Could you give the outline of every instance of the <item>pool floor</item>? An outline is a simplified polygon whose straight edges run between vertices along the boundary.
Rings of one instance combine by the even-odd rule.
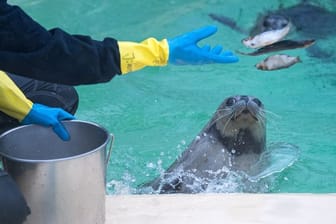
[[[300,56],[302,62],[290,68],[269,72],[259,71],[253,66],[270,55],[248,56],[239,54],[240,62],[233,64],[215,64],[200,66],[182,66],[148,67],[128,75],[115,77],[111,82],[94,85],[85,85],[76,87],[80,96],[80,103],[76,115],[77,119],[94,122],[101,125],[114,135],[116,139],[107,172],[108,194],[132,194],[137,191],[139,186],[152,180],[161,174],[163,170],[170,166],[196,136],[211,117],[215,110],[226,97],[243,94],[258,97],[265,105],[267,120],[267,144],[286,143],[297,146],[300,152],[296,161],[284,167],[281,159],[274,159],[272,165],[281,168],[281,172],[272,173],[267,192],[282,193],[336,193],[336,148],[335,144],[336,128],[335,104],[336,98],[336,35],[328,35],[316,39],[315,51],[321,53],[323,57],[312,57],[307,49],[296,49],[278,52],[294,56]],[[240,33],[210,18],[208,14],[216,14],[229,17],[244,29],[251,29],[260,15],[284,7],[292,7],[302,0],[255,0],[251,1],[235,0],[208,0],[162,1],[148,0],[145,5],[142,1],[122,0],[109,1],[103,0],[62,0],[52,1],[10,0],[11,4],[18,4],[36,20],[48,28],[59,27],[70,33],[89,35],[94,39],[101,40],[105,37],[113,37],[119,40],[139,42],[149,37],[154,37],[158,39],[171,38],[206,25],[216,25],[219,31],[214,35],[199,43],[200,48],[208,43],[212,46],[221,45],[227,50],[250,52],[240,41],[249,35]],[[336,16],[336,7],[335,0],[309,0],[310,3],[324,8]],[[293,28],[286,39],[301,40],[311,38]],[[335,26],[330,26],[330,34],[336,33]],[[322,23],[321,26],[336,23],[336,19],[331,23]]]

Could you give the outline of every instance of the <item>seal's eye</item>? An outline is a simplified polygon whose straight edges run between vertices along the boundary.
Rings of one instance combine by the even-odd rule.
[[[255,98],[252,100],[255,104],[256,103],[260,108],[262,105],[262,103],[259,99]]]
[[[236,103],[236,99],[232,97],[228,98],[226,102],[226,106],[232,106]]]

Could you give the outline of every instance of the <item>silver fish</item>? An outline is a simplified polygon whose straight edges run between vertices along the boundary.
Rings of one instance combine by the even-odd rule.
[[[277,42],[284,38],[289,32],[292,24],[288,23],[287,26],[283,27],[282,29],[276,30],[272,30],[266,31],[257,35],[253,37],[249,37],[242,40],[242,42],[246,47],[253,48],[259,48],[267,46]]]
[[[301,61],[299,57],[293,57],[288,55],[282,54],[276,54],[278,55],[273,55],[268,57],[259,63],[255,65],[257,69],[262,70],[276,70],[280,69],[287,68]]]

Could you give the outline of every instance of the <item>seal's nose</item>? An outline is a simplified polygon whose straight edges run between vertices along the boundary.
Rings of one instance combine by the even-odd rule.
[[[241,112],[244,114],[250,113],[250,111],[246,108]]]
[[[249,97],[245,95],[243,95],[240,97],[240,100],[246,101],[244,102],[247,104],[249,100]]]
[[[239,98],[241,99],[239,100],[244,102],[244,106],[242,105],[244,108],[242,108],[241,113],[245,114],[250,113],[250,112],[247,107],[247,105],[249,101],[249,97],[247,95],[243,95]]]

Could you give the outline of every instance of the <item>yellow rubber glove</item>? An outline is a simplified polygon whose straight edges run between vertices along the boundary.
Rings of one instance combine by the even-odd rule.
[[[5,72],[0,71],[0,110],[10,116],[17,119],[20,123],[22,119],[28,114],[31,109],[33,105],[33,103],[28,99],[25,96],[21,91],[15,84],[7,75]]]
[[[206,26],[170,39],[166,39],[159,41],[153,38],[150,38],[140,43],[118,41],[120,56],[121,66],[121,73],[124,74],[141,69],[146,66],[162,66],[167,65],[168,62],[175,65],[196,65],[218,63],[233,63],[239,60],[230,50],[223,50],[222,46],[218,45],[212,48],[209,44],[202,47],[198,47],[198,42],[216,33],[218,27],[212,26]]]
[[[76,119],[72,115],[60,108],[56,108],[50,107],[35,103],[34,105],[29,99],[28,100],[25,96],[21,91],[15,84],[7,75],[5,72],[0,71],[0,110],[10,116],[17,119],[20,123],[25,124],[35,124],[42,125],[48,127],[52,127],[55,133],[63,140],[69,140],[70,136],[69,134],[61,122],[63,120],[67,120]]]
[[[167,64],[169,51],[168,43],[166,39],[159,41],[153,38],[149,38],[140,43],[130,42],[118,41],[119,51],[120,52],[121,70],[122,74],[124,74],[138,70],[146,66],[163,66]]]

